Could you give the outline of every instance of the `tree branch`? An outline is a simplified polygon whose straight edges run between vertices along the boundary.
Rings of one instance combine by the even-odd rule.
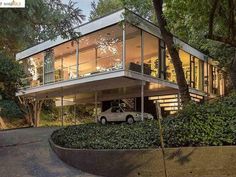
[[[212,34],[213,35],[207,35],[206,37],[209,39],[224,43],[230,45],[231,45],[231,46],[236,48],[236,40],[232,40],[229,38],[227,38],[220,36]]]

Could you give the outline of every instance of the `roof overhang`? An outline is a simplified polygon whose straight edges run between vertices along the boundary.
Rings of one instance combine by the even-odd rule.
[[[98,19],[84,24],[76,28],[75,29],[76,32],[80,34],[80,36],[82,36],[96,31],[115,24],[124,20],[124,16],[123,15],[125,11],[124,9]],[[27,49],[23,51],[16,54],[16,60],[20,60],[33,55],[40,52],[56,46],[63,43],[68,41],[72,39],[71,38],[63,39],[60,35],[53,40],[49,40],[37,45]]]
[[[162,39],[161,33],[159,28],[154,24],[148,21],[136,14],[131,11],[124,9],[123,9],[116,12],[100,18],[96,20],[87,23],[75,28],[75,31],[79,33],[81,37],[82,36],[91,33],[104,28],[118,23],[124,20],[124,19],[128,22],[158,37]],[[47,41],[27,49],[23,51],[16,54],[16,60],[20,60],[28,57],[51,48],[68,41],[72,39],[71,38],[65,39],[63,39],[60,35],[53,40],[49,40]],[[174,42],[180,46],[180,48],[202,60],[206,60],[208,57],[204,54],[176,37],[174,37]]]

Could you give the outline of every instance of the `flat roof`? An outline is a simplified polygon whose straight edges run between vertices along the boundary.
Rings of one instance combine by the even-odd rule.
[[[79,33],[82,36],[96,31],[104,28],[118,23],[124,20],[124,19],[135,26],[136,26],[162,39],[161,33],[159,27],[150,22],[131,11],[129,9],[128,11],[131,15],[124,17],[124,12],[125,14],[126,9],[122,9],[113,13],[97,19],[93,21],[83,24],[75,28],[75,31]],[[63,39],[60,35],[53,40],[49,40],[29,48],[20,52],[16,54],[16,60],[20,60],[28,57],[51,48],[68,41],[72,40],[72,38]],[[204,60],[209,57],[208,56],[191,46],[185,42],[184,42],[176,37],[174,37],[174,42],[179,45],[181,49],[191,54],[200,59]]]

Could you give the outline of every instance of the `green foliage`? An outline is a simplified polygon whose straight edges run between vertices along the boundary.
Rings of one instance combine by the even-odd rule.
[[[165,12],[165,16],[168,22],[168,27],[171,31],[173,33],[182,39],[186,41],[195,47],[201,50],[205,53],[210,55],[220,62],[221,67],[228,67],[232,60],[234,56],[234,52],[235,50],[232,46],[212,40],[210,40],[206,37],[209,33],[209,22],[210,16],[214,1],[210,0],[188,0],[190,1],[182,0],[174,1],[170,0],[166,0],[164,12]],[[227,38],[227,35],[230,34],[228,23],[230,8],[227,0],[220,1],[214,17],[214,23],[213,34],[221,36]]]
[[[164,131],[163,134],[166,147],[192,146],[225,145],[236,145],[236,92],[230,96],[216,100],[216,101],[200,105],[193,103],[191,103],[182,110],[179,114],[174,117],[165,118],[162,123]],[[123,124],[119,124],[103,126],[98,124],[88,124],[68,127],[56,130],[51,136],[53,141],[57,144],[64,147],[84,149],[130,149],[153,148],[160,146],[158,125],[156,120],[152,121],[138,122],[132,125]]]
[[[97,3],[93,2],[91,4],[92,10],[91,10],[89,19],[92,20],[93,20],[100,17],[110,13],[119,9],[123,7],[123,5],[121,1],[122,0],[99,0]]]
[[[1,107],[0,116],[2,117],[10,119],[18,118],[22,118],[23,116],[23,115],[17,104],[12,100],[1,100],[0,103],[0,109]]]
[[[0,93],[3,97],[3,99],[14,99],[15,97],[15,93],[16,91],[18,86],[22,84],[21,83],[20,79],[24,74],[23,70],[19,63],[14,60],[14,59],[7,57],[0,53],[0,84],[1,82],[0,89]]]
[[[131,126],[127,124],[119,124],[103,126],[99,124],[85,124],[77,126],[72,126],[57,130],[52,134],[52,140],[57,144],[61,146],[66,147],[84,149],[124,149],[153,148],[159,146],[159,139],[158,130],[156,125],[154,121],[148,121],[146,122],[142,122],[136,123]]]
[[[165,132],[165,139],[168,146],[191,146],[214,145],[227,145],[236,144],[236,95],[235,93],[228,97],[221,98],[212,102],[201,105],[194,103],[187,105],[184,110],[179,113],[176,117],[171,117],[164,120]]]
[[[99,0],[98,3],[93,2],[92,5],[92,9],[90,13],[90,20],[92,20],[98,18],[107,14],[115,11],[122,8],[132,9],[135,13],[137,13],[143,17],[147,19],[152,21],[156,21],[154,15],[154,10],[152,4],[152,0],[144,0],[146,1],[140,0]]]
[[[66,4],[59,0],[26,0],[26,7],[21,9],[8,8],[4,9],[0,9],[0,19],[1,23],[0,34],[0,48],[7,54],[13,55],[17,52],[27,47],[46,40],[55,38],[58,35],[62,35],[63,38],[76,35],[73,29],[74,24],[79,24],[85,18],[81,13],[81,11],[74,2],[70,1]]]

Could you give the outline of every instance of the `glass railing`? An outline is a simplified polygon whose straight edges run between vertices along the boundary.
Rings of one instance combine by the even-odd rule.
[[[92,59],[91,62],[82,63],[78,65],[78,75],[77,74],[77,65],[73,65],[66,67],[61,68],[45,73],[44,78],[44,83],[47,84],[52,83],[69,80],[76,79],[77,77],[85,77],[97,74],[99,73],[110,72],[122,69],[122,63],[120,59],[108,58],[100,58],[102,59],[98,59],[96,62]],[[35,87],[42,85],[43,85],[43,76],[42,74],[38,76],[38,79],[33,80],[33,76],[22,79],[22,83],[24,88],[28,88]]]
[[[84,77],[97,74],[99,73],[110,72],[122,69],[122,61],[121,63],[120,59],[108,58],[99,58],[95,64],[94,60],[93,62],[80,63],[79,66],[79,74],[78,72],[79,77]]]
[[[36,87],[42,85],[43,85],[43,74],[39,74],[36,78],[36,76],[32,77],[34,76],[25,77],[27,78],[22,78],[21,81],[22,87],[27,88]]]

